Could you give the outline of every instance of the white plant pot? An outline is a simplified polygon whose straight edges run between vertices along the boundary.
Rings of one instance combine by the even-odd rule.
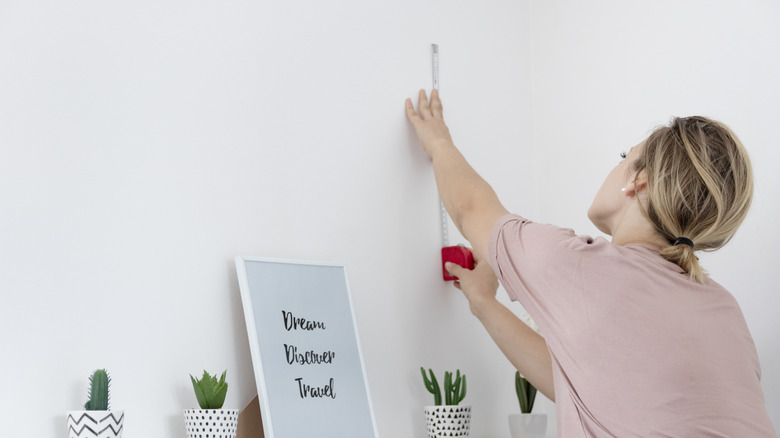
[[[471,417],[471,406],[425,406],[424,410],[426,418],[427,430],[427,438],[453,437],[469,437]]]
[[[95,411],[82,410],[80,411],[67,411],[67,420],[68,434],[69,438],[121,438],[123,430],[124,415],[124,411]]]
[[[235,438],[237,429],[239,410],[215,409],[211,410],[197,409],[184,410],[185,425],[188,438]]]
[[[520,414],[511,414],[508,416],[510,432],[512,438],[545,438],[547,430],[547,414],[536,414],[532,413],[526,414],[522,413]]]

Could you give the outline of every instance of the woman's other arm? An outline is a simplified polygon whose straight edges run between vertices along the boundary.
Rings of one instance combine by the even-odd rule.
[[[554,401],[554,388],[551,358],[544,338],[523,322],[506,307],[495,299],[498,281],[489,265],[478,258],[474,270],[470,271],[452,263],[447,263],[446,267],[451,274],[460,278],[454,285],[462,290],[469,302],[471,311],[480,321],[503,353],[521,374],[544,395]]]

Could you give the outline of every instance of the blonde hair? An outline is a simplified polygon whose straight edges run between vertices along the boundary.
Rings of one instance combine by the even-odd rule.
[[[707,274],[699,264],[694,251],[713,251],[722,247],[731,239],[746,216],[752,201],[753,191],[753,177],[749,157],[742,143],[728,127],[716,121],[700,116],[673,118],[669,125],[658,128],[647,139],[640,156],[633,165],[637,173],[646,170],[649,205],[645,213],[657,230],[669,241],[669,245],[661,249],[661,254],[668,260],[677,264],[689,274],[690,278],[703,284]],[[674,243],[680,237],[693,241],[693,246]]]

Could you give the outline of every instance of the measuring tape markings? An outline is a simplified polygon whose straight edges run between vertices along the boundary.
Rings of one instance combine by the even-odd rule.
[[[441,253],[442,273],[444,281],[457,280],[457,277],[453,276],[446,270],[445,266],[446,262],[452,262],[470,270],[474,268],[474,261],[472,252],[462,245],[452,246],[449,245],[449,238],[448,231],[449,227],[448,214],[443,203],[439,195],[441,219],[442,245]],[[439,86],[439,56],[437,43],[432,45],[433,88],[438,90]]]
[[[449,247],[449,235],[448,230],[449,226],[448,217],[449,217],[443,202],[439,196],[442,242],[442,247]],[[439,90],[439,61],[438,44],[432,44],[432,72],[433,76],[432,80],[433,84],[433,89]]]

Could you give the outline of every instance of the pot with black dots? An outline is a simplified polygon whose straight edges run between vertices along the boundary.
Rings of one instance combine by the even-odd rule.
[[[186,432],[188,438],[235,438],[237,428],[239,411],[235,409],[222,409],[227,391],[226,370],[219,380],[204,370],[203,377],[199,380],[190,375],[200,409],[189,409],[184,411]]]

